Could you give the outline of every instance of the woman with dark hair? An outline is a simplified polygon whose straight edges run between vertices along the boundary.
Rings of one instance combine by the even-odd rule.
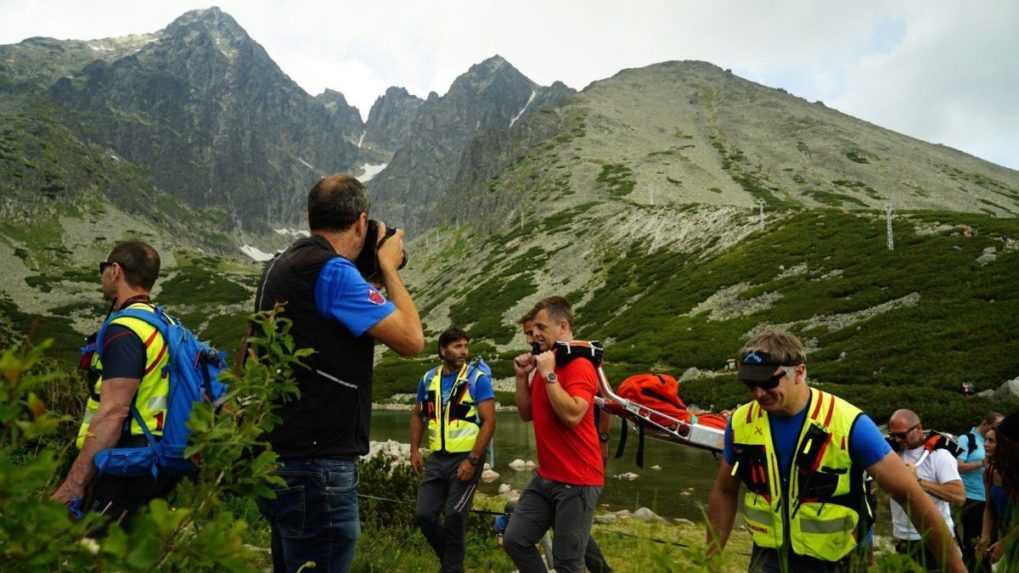
[[[985,436],[985,446],[987,465],[985,472],[986,502],[982,532],[977,552],[999,570],[1009,570],[1009,566],[1001,563],[1019,563],[1019,500],[1019,414],[1012,414],[1003,419],[999,425]],[[986,565],[976,570],[990,570]]]

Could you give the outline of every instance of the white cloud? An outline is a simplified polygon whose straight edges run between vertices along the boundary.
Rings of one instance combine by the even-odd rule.
[[[950,145],[1015,168],[1019,167],[1019,114],[1014,103],[1019,81],[1019,35],[1011,29],[1019,19],[1019,4],[1011,0],[989,0],[976,5],[940,0],[919,3],[903,1],[817,2],[810,0],[772,2],[632,0],[481,2],[469,0],[423,2],[382,0],[362,3],[302,1],[285,2],[221,0],[218,5],[237,20],[289,76],[313,95],[327,87],[341,91],[366,117],[372,103],[389,85],[399,85],[424,98],[431,89],[443,94],[455,77],[472,65],[498,52],[530,78],[544,85],[559,79],[578,89],[623,69],[674,59],[704,59],[751,79],[829,104],[861,118],[923,139]],[[68,1],[0,0],[0,43],[11,43],[35,35],[83,39],[155,31],[188,9],[208,7],[193,1],[79,3]]]

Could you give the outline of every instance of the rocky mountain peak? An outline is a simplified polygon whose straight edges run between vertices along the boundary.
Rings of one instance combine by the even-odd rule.
[[[537,86],[506,60],[498,54],[471,66],[468,71],[457,78],[451,86],[448,95],[455,95],[465,92],[480,94],[489,90],[495,85],[497,89],[509,86],[525,86],[531,88]]]
[[[344,137],[356,144],[359,140],[364,130],[364,123],[360,112],[358,108],[349,104],[342,93],[332,89],[326,88],[323,92],[315,97],[318,102],[322,103],[330,114],[334,117],[341,128]]]
[[[363,143],[368,146],[387,153],[392,154],[404,144],[410,134],[411,127],[423,100],[411,94],[403,87],[392,86],[386,90],[385,94],[376,99],[370,110],[366,126],[366,135]]]
[[[253,42],[245,30],[228,14],[215,7],[202,10],[195,10],[187,12],[169,24],[163,32],[165,36],[171,37],[175,42],[198,43],[202,42],[201,38],[206,38],[212,42],[215,47],[231,60],[235,58],[238,50],[246,47]]]

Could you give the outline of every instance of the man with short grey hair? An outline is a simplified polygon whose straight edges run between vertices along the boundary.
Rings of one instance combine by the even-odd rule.
[[[938,448],[927,444],[927,438],[920,418],[913,410],[901,409],[893,412],[888,424],[890,438],[896,446],[897,452],[913,478],[937,509],[949,531],[953,531],[952,505],[962,506],[965,501],[965,492],[955,459],[948,449]],[[932,572],[943,571],[936,556],[927,549],[923,537],[912,524],[906,510],[893,498],[891,504],[893,535],[896,541],[896,552],[908,554]],[[959,553],[958,547],[952,547],[953,552]]]

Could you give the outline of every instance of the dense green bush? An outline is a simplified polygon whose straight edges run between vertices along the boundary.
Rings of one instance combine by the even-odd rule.
[[[290,367],[309,352],[295,349],[288,333],[289,323],[266,313],[258,321],[259,333],[248,341],[260,352],[250,357],[244,371],[225,374],[230,387],[227,406],[230,415],[214,415],[212,404],[196,404],[190,424],[193,432],[188,454],[201,456],[203,462],[193,480],[182,481],[168,500],[154,500],[125,528],[112,523],[105,537],[94,538],[103,518],[94,513],[77,522],[69,520],[67,508],[48,499],[67,462],[68,448],[54,440],[62,425],[74,427],[76,420],[48,409],[44,397],[48,384],[65,375],[49,366],[42,357],[50,342],[34,346],[24,344],[7,348],[0,357],[0,513],[0,571],[259,571],[264,565],[264,556],[244,546],[250,534],[248,521],[236,517],[224,504],[227,499],[250,499],[260,495],[271,495],[270,485],[274,483],[275,454],[263,448],[259,439],[276,421],[270,404],[296,392]]]

